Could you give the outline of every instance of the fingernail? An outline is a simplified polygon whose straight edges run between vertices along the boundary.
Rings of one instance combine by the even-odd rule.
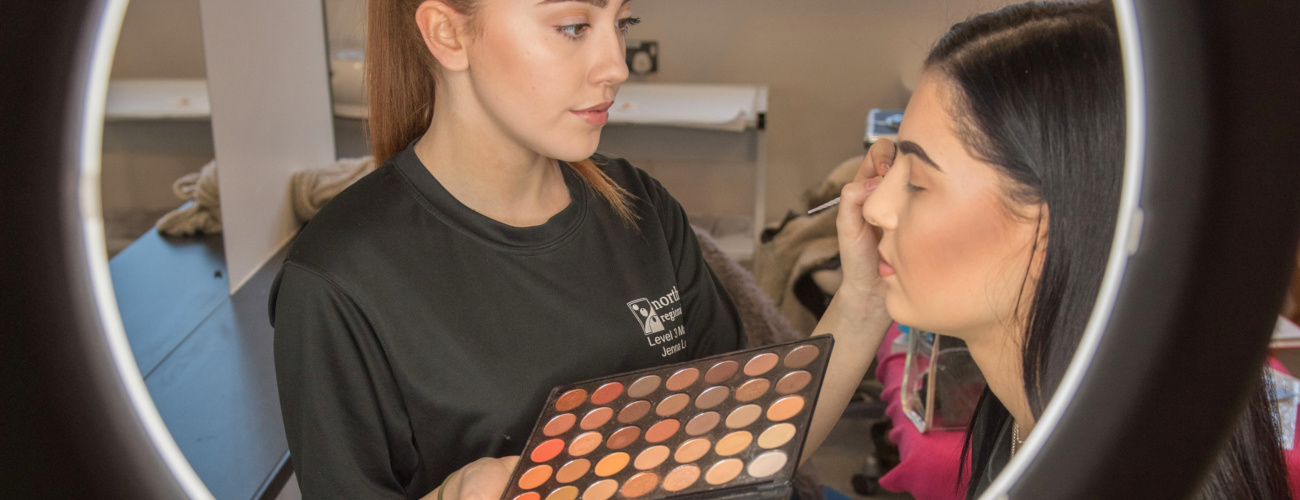
[[[880,177],[876,177],[866,180],[866,188],[869,190],[873,190],[878,187],[882,180]]]
[[[886,162],[881,165],[885,168],[883,169],[887,170],[887,171],[892,168],[892,163]]]

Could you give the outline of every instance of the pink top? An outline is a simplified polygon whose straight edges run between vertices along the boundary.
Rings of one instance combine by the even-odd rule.
[[[891,326],[877,354],[877,378],[885,385],[881,396],[888,404],[885,415],[894,423],[888,438],[899,447],[900,463],[879,480],[880,485],[889,491],[909,493],[919,500],[947,500],[965,498],[966,479],[958,484],[958,467],[965,431],[937,431],[921,434],[903,412],[900,402],[900,390],[905,361],[905,352],[891,352],[894,340],[902,334],[896,324]],[[1295,499],[1300,500],[1300,447],[1293,446],[1291,450],[1285,450],[1289,482]],[[1269,362],[1272,367],[1289,374],[1280,363],[1270,355]],[[965,469],[969,475],[969,463]]]

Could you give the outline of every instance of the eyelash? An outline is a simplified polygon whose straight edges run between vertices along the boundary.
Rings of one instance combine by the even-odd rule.
[[[572,40],[577,40],[581,39],[586,29],[592,27],[587,23],[568,25],[556,27],[556,30],[563,36]],[[619,32],[625,35],[631,27],[641,23],[640,17],[629,17],[617,20]]]
[[[925,189],[915,185],[908,182],[905,187],[908,192],[913,193],[919,192]]]

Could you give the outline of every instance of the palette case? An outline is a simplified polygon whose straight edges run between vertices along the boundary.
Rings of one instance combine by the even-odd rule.
[[[506,500],[713,499],[790,499],[794,475],[834,343],[832,336],[824,335],[800,341],[761,347],[609,376],[557,387],[552,390],[501,499]]]

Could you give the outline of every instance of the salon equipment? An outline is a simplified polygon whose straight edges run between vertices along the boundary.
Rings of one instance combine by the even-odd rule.
[[[727,254],[740,261],[751,260],[766,216],[767,141],[766,136],[768,88],[764,85],[706,84],[669,84],[628,82],[622,85],[609,112],[609,121],[602,132],[598,153],[624,158],[653,175],[670,190],[687,211],[693,223],[709,228]],[[726,185],[706,181],[710,177],[728,179]],[[748,189],[734,189],[746,184]]]
[[[658,61],[659,49],[657,41],[634,41],[630,40],[626,42],[626,63],[630,73],[634,75],[642,76],[656,73],[658,69]]]
[[[960,339],[909,328],[906,354],[901,384],[900,401],[904,413],[920,433],[925,433],[934,430],[964,430],[968,426],[975,407],[985,386],[984,379],[965,344]]]
[[[903,116],[903,110],[874,108],[869,111],[866,120],[866,130],[864,138],[864,144],[866,148],[881,138],[897,141],[898,132]]]

